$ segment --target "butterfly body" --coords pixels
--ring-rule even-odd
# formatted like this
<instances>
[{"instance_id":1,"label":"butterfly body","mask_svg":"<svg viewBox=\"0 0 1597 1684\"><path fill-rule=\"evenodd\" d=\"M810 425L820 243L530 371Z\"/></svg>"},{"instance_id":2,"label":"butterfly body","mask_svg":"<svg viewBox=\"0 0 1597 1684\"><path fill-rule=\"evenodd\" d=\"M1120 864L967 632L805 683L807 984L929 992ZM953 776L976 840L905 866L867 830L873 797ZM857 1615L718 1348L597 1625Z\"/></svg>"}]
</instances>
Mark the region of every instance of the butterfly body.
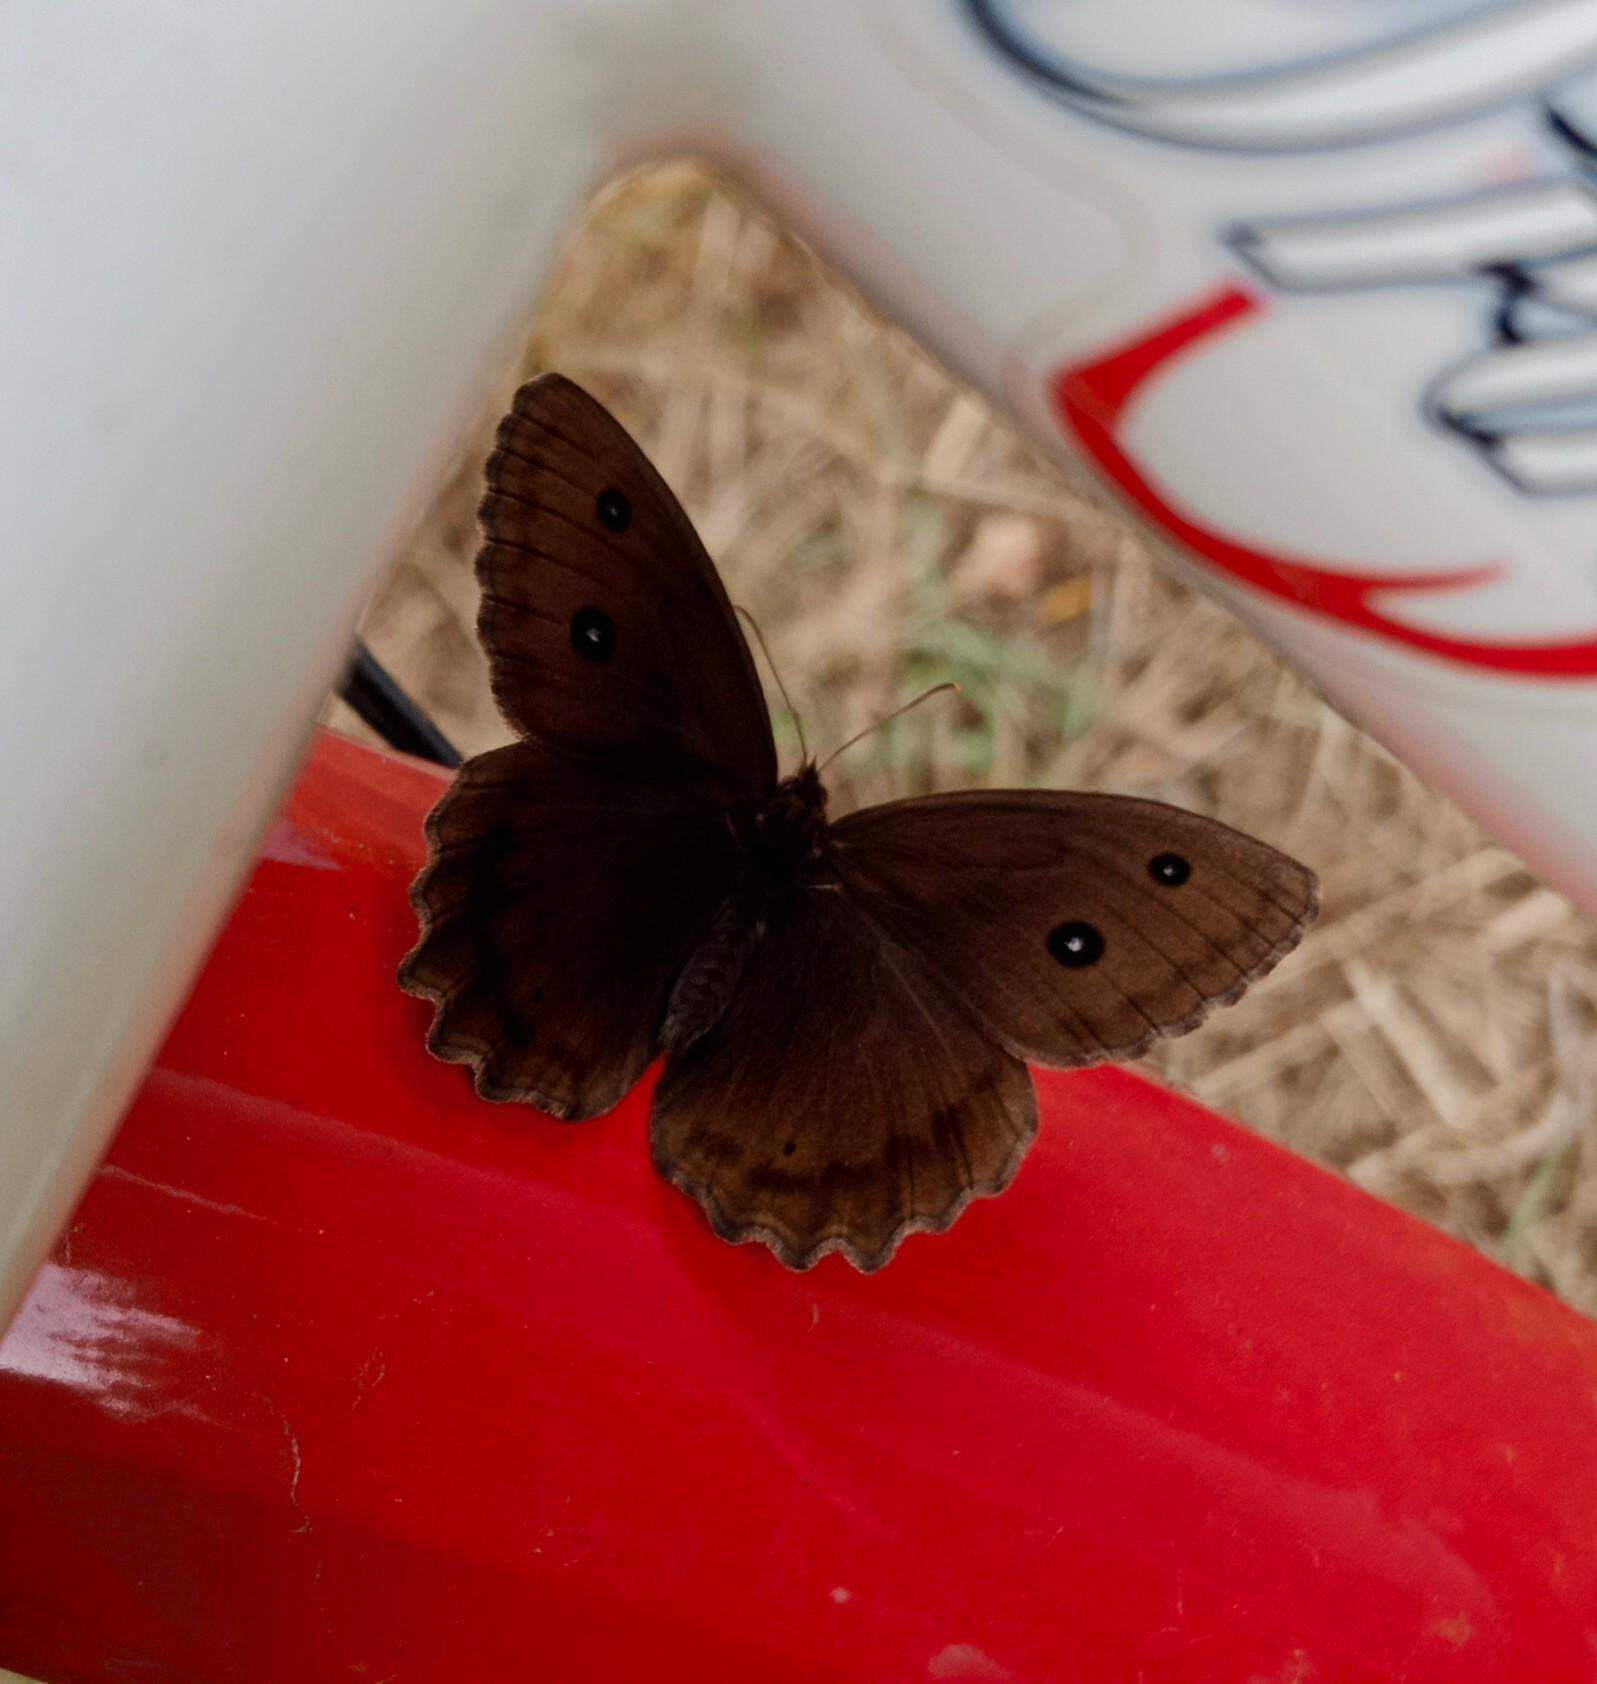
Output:
<instances>
[{"instance_id":1,"label":"butterfly body","mask_svg":"<svg viewBox=\"0 0 1597 1684\"><path fill-rule=\"evenodd\" d=\"M400 969L402 986L435 1004L429 1050L472 1067L479 1093L575 1121L611 1109L663 1051L650 1136L659 1173L696 1198L723 1239L761 1241L794 1269L836 1250L864 1271L882 1266L908 1232L946 1229L973 1198L1001 1191L1015 1175L1038 1125L1027 1061L1069 1067L1134 1056L1159 1036L1187 1031L1274 965L1300 938L1317 906L1314 874L1261 842L1163 803L1082 792L981 791L894 802L834 818L814 763L782 779L758 678L718 576L671 492L615 420L571 382L547 375L519 391L488 466L480 627L499 704L521 739L468 762L429 819L430 861L412 890L422 937Z\"/></svg>"},{"instance_id":2,"label":"butterfly body","mask_svg":"<svg viewBox=\"0 0 1597 1684\"><path fill-rule=\"evenodd\" d=\"M768 798L727 816L728 827L742 853L736 881L674 987L661 1034L662 1048L680 1053L715 1026L732 999L747 958L762 935L773 903L789 896L837 887L826 820L827 792L813 763L806 762L797 774L779 783Z\"/></svg>"},{"instance_id":3,"label":"butterfly body","mask_svg":"<svg viewBox=\"0 0 1597 1684\"><path fill-rule=\"evenodd\" d=\"M797 774L782 781L767 800L756 807L739 829L753 875L772 890L815 880L827 872L831 853L830 829L827 818L828 793L814 764L807 761Z\"/></svg>"}]
</instances>

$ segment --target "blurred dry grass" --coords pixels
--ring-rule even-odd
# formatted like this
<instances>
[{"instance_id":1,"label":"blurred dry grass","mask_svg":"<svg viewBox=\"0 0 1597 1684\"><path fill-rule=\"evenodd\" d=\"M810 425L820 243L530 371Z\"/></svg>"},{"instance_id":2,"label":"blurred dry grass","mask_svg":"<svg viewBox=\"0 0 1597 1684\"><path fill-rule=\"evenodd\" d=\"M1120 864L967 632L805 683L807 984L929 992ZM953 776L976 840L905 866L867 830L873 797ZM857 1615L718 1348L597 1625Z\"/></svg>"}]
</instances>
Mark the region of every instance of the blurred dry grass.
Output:
<instances>
[{"instance_id":1,"label":"blurred dry grass","mask_svg":"<svg viewBox=\"0 0 1597 1684\"><path fill-rule=\"evenodd\" d=\"M930 789L987 784L1081 785L1166 798L1251 830L1310 861L1323 875L1326 911L1303 949L1238 1007L1144 1061L1159 1076L1458 1234L1589 1310L1597 1309L1597 932L1461 815L1331 710L1228 615L1154 567L1144 543L868 311L809 254L707 171L686 163L639 173L607 191L575 232L521 357L489 404L462 466L368 614L372 647L467 753L504 741L474 637L474 512L490 431L520 378L555 367L589 387L621 415L689 508L734 597L756 615L819 752L931 683L956 678L964 699L938 699L857 746L832 771L837 806ZM791 764L797 739L778 716L779 743Z\"/></svg>"}]
</instances>

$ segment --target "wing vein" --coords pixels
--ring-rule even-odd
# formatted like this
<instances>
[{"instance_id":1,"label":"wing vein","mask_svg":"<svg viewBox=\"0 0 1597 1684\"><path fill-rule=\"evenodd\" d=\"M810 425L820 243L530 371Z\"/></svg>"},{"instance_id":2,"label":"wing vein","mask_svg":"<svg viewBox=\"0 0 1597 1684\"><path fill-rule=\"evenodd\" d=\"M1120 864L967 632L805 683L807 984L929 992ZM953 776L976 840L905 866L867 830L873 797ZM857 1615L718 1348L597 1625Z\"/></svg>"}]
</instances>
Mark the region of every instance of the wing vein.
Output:
<instances>
[{"instance_id":1,"label":"wing vein","mask_svg":"<svg viewBox=\"0 0 1597 1684\"><path fill-rule=\"evenodd\" d=\"M1083 1011L1072 1002L1060 1000L1053 1004L1067 1013L1078 1026L1077 1034L1083 1040L1084 1048L1089 1054L1094 1048L1103 1060L1112 1059L1117 1049L1106 1040ZM874 868L869 856L861 858L856 854L856 869L881 879L882 874L879 868ZM869 920L874 928L881 929L875 920ZM851 895L850 899L858 906L858 897ZM986 1027L982 1025L982 1034L990 1034ZM893 886L893 880L888 877L889 886Z\"/></svg>"},{"instance_id":2,"label":"wing vein","mask_svg":"<svg viewBox=\"0 0 1597 1684\"><path fill-rule=\"evenodd\" d=\"M1198 924L1183 914L1172 899L1161 903L1168 914L1196 935L1243 979L1250 975L1251 967L1240 964L1230 951ZM1224 912L1237 924L1261 940L1268 940L1267 936L1253 923L1212 895L1205 893L1205 899ZM1140 890L1141 883L1109 854L1099 854L1098 858L1115 878ZM1196 985L1179 965L1140 929L1138 933L1204 998L1214 998ZM1268 903L1278 912L1290 918L1290 927L1301 921L1301 914L1292 916L1272 900ZM1203 893L1202 885L1197 884L1198 892Z\"/></svg>"},{"instance_id":3,"label":"wing vein","mask_svg":"<svg viewBox=\"0 0 1597 1684\"><path fill-rule=\"evenodd\" d=\"M597 586L603 586L610 582L565 557L536 545L491 534L489 540L489 548L502 549L534 556Z\"/></svg>"},{"instance_id":4,"label":"wing vein","mask_svg":"<svg viewBox=\"0 0 1597 1684\"><path fill-rule=\"evenodd\" d=\"M876 933L885 962L899 981L901 986L928 1022L948 1064L957 1069L958 1061L951 1049L942 1027L894 956L898 944L867 911L856 894L844 883L843 888L845 897L858 916ZM958 1014L985 1040L991 1040L983 1026L970 1018L969 1014L947 995L943 995L943 1004ZM1012 1137L1018 1140L1020 1135L1006 1107L1000 1107ZM913 957L906 951L905 958Z\"/></svg>"},{"instance_id":5,"label":"wing vein","mask_svg":"<svg viewBox=\"0 0 1597 1684\"><path fill-rule=\"evenodd\" d=\"M591 487L557 469L545 458L535 457L501 442L496 448L495 455L506 457L524 464L536 472L546 474L575 491L587 495L591 493ZM519 504L541 510L548 506L535 499L529 499L506 489L494 474L494 463L491 457L486 478L492 492Z\"/></svg>"}]
</instances>

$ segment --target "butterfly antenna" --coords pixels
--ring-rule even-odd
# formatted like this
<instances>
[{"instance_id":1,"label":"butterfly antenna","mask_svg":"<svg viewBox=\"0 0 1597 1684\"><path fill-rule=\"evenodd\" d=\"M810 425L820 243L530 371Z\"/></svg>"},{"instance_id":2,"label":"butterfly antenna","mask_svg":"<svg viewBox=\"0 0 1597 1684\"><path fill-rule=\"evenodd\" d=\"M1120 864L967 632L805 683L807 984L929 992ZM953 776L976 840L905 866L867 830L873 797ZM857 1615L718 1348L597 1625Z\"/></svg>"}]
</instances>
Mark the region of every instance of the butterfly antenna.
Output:
<instances>
[{"instance_id":1,"label":"butterfly antenna","mask_svg":"<svg viewBox=\"0 0 1597 1684\"><path fill-rule=\"evenodd\" d=\"M791 701L779 671L776 667L762 633L751 612L741 605L736 605L736 612L744 618L751 629L783 700L785 706L794 723L800 743L802 757L807 763L809 756L801 719Z\"/></svg>"},{"instance_id":2,"label":"butterfly antenna","mask_svg":"<svg viewBox=\"0 0 1597 1684\"><path fill-rule=\"evenodd\" d=\"M822 772L846 750L873 732L885 726L932 697L948 692L962 693L958 684L952 681L947 681L930 688L854 735L833 751L817 770Z\"/></svg>"}]
</instances>

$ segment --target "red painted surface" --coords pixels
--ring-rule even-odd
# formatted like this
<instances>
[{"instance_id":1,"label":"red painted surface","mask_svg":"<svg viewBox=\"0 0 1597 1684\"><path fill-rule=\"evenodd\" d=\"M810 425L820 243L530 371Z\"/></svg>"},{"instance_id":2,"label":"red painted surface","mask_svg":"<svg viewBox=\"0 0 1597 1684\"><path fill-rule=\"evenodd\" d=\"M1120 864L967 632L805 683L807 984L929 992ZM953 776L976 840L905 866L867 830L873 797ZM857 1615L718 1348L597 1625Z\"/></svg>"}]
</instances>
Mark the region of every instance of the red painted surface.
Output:
<instances>
[{"instance_id":1,"label":"red painted surface","mask_svg":"<svg viewBox=\"0 0 1597 1684\"><path fill-rule=\"evenodd\" d=\"M1420 594L1479 586L1502 576L1499 564L1381 575L1254 548L1206 525L1182 510L1126 445L1123 432L1136 402L1179 359L1199 352L1215 335L1235 330L1265 309L1264 301L1241 287L1230 287L1083 364L1063 366L1050 381L1050 396L1062 430L1146 518L1197 560L1260 591L1361 632L1476 669L1548 679L1588 679L1597 674L1597 633L1557 641L1518 643L1461 638L1402 622L1378 605L1387 593Z\"/></svg>"},{"instance_id":2,"label":"red painted surface","mask_svg":"<svg viewBox=\"0 0 1597 1684\"><path fill-rule=\"evenodd\" d=\"M758 1248L728 1249L648 1166L642 1094L609 1119L569 1126L475 1100L464 1073L424 1056L426 1009L391 984L412 929L403 889L420 856L419 817L439 785L426 771L325 738L100 1174L0 1352L0 1662L48 1680L473 1681L1002 1679L1087 1684L1578 1681L1597 1674L1597 1329L1447 1239L1198 1108L1115 1069L1043 1078L1043 1135L1014 1188L866 1279L835 1258L794 1277Z\"/></svg>"}]
</instances>

